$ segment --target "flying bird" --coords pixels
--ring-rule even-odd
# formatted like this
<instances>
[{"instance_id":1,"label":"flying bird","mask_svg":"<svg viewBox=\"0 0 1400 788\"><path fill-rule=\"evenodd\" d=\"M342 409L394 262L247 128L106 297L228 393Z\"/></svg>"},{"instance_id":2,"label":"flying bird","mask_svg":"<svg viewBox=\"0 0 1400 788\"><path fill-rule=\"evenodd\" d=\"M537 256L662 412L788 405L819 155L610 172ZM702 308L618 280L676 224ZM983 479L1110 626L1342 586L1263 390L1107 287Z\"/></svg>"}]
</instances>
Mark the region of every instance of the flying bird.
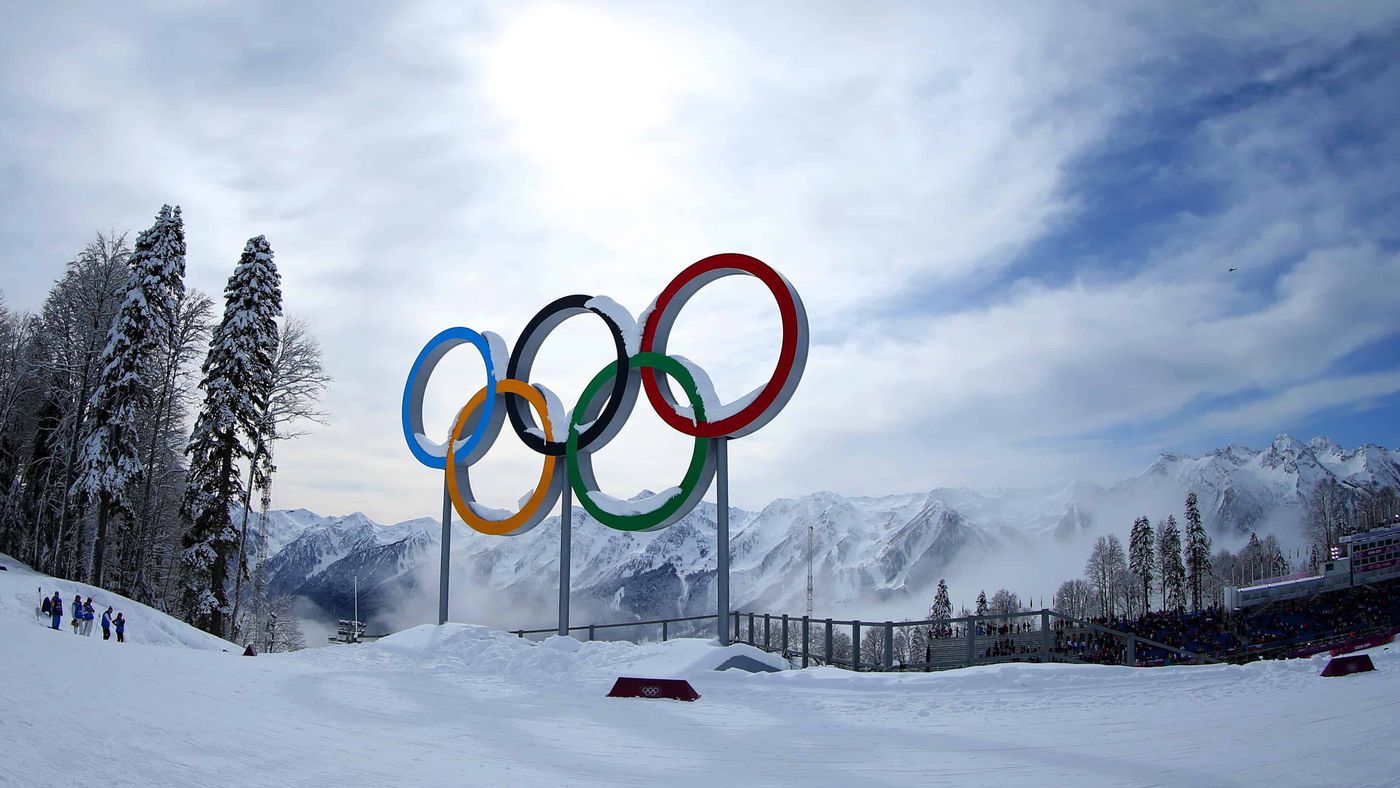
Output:
<instances>
[{"instance_id":1,"label":"flying bird","mask_svg":"<svg viewBox=\"0 0 1400 788\"><path fill-rule=\"evenodd\" d=\"M1228 272L1234 272L1238 269L1235 267L1230 267L1229 269L1228 267Z\"/></svg>"}]
</instances>

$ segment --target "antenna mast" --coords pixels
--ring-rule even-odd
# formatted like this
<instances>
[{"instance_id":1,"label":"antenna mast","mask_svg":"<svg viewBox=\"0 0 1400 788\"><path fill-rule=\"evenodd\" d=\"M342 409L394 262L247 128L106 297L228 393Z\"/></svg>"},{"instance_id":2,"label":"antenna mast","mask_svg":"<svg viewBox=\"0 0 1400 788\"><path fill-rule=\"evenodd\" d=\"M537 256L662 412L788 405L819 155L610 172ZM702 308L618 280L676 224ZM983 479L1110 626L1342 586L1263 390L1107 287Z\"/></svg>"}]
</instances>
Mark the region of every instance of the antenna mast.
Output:
<instances>
[{"instance_id":1,"label":"antenna mast","mask_svg":"<svg viewBox=\"0 0 1400 788\"><path fill-rule=\"evenodd\" d=\"M813 526L809 526L807 540L807 573L806 596L806 615L810 619L813 614L813 602L814 594L813 571L812 561L813 559Z\"/></svg>"}]
</instances>

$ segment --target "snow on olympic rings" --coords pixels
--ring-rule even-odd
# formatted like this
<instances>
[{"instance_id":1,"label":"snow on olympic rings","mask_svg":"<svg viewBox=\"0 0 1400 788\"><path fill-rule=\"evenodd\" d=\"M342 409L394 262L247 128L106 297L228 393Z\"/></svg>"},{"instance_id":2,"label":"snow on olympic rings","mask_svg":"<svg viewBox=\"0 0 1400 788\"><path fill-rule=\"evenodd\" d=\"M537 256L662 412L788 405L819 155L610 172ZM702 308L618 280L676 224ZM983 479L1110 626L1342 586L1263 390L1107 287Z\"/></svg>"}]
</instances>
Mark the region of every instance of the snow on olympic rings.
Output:
<instances>
[{"instance_id":1,"label":"snow on olympic rings","mask_svg":"<svg viewBox=\"0 0 1400 788\"><path fill-rule=\"evenodd\" d=\"M427 343L410 369L404 391L402 411L403 432L411 452L423 465L446 472L448 493L455 510L470 527L482 533L505 536L522 534L544 520L568 482L589 515L610 528L627 531L651 531L669 526L694 509L709 488L715 472L714 440L742 437L763 428L787 404L800 381L808 353L808 323L800 296L783 276L758 259L733 252L708 257L687 267L666 287L639 320L607 296L570 295L551 302L532 318L510 355L500 335L458 327L441 332ZM782 342L774 372L762 387L731 403L720 403L705 371L685 358L665 354L670 333L681 308L705 285L731 275L748 275L759 279L773 295L782 321ZM639 501L621 501L600 492L593 470L592 455L619 433L636 403L639 384L661 419L674 429L695 439L690 465L680 485ZM591 313L604 321L613 339L617 357L589 381L570 417L556 396L544 386L527 382L535 359L547 335L568 318ZM477 503L470 487L469 468L488 453L506 419L521 441L543 457L541 476L534 491L516 513L494 510ZM487 381L457 415L446 443L438 444L427 438L423 422L423 397L433 369L451 349L470 344L483 358ZM674 379L689 403L680 405L660 375Z\"/></svg>"}]
</instances>

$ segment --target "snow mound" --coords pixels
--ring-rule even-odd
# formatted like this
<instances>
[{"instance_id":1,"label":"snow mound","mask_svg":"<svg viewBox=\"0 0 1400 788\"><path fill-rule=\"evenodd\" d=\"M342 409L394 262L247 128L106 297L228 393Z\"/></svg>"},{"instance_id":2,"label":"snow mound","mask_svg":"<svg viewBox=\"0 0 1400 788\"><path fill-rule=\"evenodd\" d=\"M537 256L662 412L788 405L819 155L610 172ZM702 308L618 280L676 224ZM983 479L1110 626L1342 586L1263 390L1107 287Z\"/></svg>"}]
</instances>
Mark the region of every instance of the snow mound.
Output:
<instances>
[{"instance_id":1,"label":"snow mound","mask_svg":"<svg viewBox=\"0 0 1400 788\"><path fill-rule=\"evenodd\" d=\"M225 650L241 652L241 647L207 633L156 609L96 586L56 578L36 572L7 555L0 553L0 566L5 566L7 571L0 571L0 615L7 619L17 619L38 626L47 626L47 621L41 622L35 614L42 596L50 596L58 590L66 608L62 631L72 636L72 630L68 626L71 600L76 593L84 598L93 597L96 619L90 636L84 639L101 640L100 617L108 606L113 607L113 614L122 613L126 620L125 636L127 643L218 651Z\"/></svg>"},{"instance_id":2,"label":"snow mound","mask_svg":"<svg viewBox=\"0 0 1400 788\"><path fill-rule=\"evenodd\" d=\"M624 674L660 678L690 678L711 672L735 656L744 656L781 671L789 667L780 657L744 644L721 646L714 640L687 638L640 645L621 641L582 641L569 637L552 636L540 643L481 626L449 623L443 626L422 625L384 638L364 650L390 658L430 664L436 668L452 665L479 675L486 674L530 682L569 675L581 679L612 679Z\"/></svg>"}]
</instances>

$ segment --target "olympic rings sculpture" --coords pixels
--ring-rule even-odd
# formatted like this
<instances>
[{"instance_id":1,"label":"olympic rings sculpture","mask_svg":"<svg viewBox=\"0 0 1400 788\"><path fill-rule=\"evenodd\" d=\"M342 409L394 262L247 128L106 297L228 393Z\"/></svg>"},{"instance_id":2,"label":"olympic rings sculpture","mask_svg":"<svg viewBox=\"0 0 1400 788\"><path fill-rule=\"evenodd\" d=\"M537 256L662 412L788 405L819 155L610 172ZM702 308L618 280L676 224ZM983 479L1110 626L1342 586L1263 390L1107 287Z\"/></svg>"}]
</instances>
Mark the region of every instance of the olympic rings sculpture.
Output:
<instances>
[{"instance_id":1,"label":"olympic rings sculpture","mask_svg":"<svg viewBox=\"0 0 1400 788\"><path fill-rule=\"evenodd\" d=\"M441 332L425 345L410 369L403 394L402 425L410 451L425 466L445 472L448 495L461 520L480 533L504 536L520 535L541 523L569 483L583 508L596 520L619 531L652 531L672 525L693 509L709 488L715 473L715 439L742 437L763 428L788 403L804 371L808 349L808 323L801 298L785 277L755 258L734 252L707 257L686 268L665 288L638 322L627 310L605 296L569 295L548 304L529 321L513 351L507 355L505 341L497 334L456 327ZM731 404L719 404L706 372L683 357L667 355L666 348L675 319L688 300L707 284L731 275L753 275L769 289L777 304L782 324L782 343L775 370L766 384ZM695 440L689 467L679 486L636 502L619 501L599 491L591 457L618 434L636 403L639 385L664 423ZM568 318L593 313L606 323L616 347L616 359L599 371L585 387L573 411L567 414L556 396L545 387L528 381L538 351L549 334ZM541 475L533 492L516 513L496 512L478 504L471 488L469 468L488 453L506 420L525 445L543 457ZM432 370L454 347L472 345L485 363L486 382L458 413L445 444L428 439L423 422L423 399ZM674 379L688 400L688 407L678 403L661 375Z\"/></svg>"}]
</instances>

